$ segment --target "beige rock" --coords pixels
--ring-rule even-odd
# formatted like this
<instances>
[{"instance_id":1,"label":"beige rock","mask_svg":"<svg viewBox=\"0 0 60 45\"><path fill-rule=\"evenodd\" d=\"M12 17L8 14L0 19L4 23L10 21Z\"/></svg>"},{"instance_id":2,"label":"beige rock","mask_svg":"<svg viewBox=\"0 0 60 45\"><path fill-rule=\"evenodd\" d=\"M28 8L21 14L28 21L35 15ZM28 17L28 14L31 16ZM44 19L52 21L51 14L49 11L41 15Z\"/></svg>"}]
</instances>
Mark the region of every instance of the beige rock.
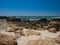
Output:
<instances>
[{"instance_id":1,"label":"beige rock","mask_svg":"<svg viewBox=\"0 0 60 45\"><path fill-rule=\"evenodd\" d=\"M20 34L22 31L21 30L18 30L14 32Z\"/></svg>"},{"instance_id":2,"label":"beige rock","mask_svg":"<svg viewBox=\"0 0 60 45\"><path fill-rule=\"evenodd\" d=\"M7 30L9 32L14 32L20 30L24 30L23 29L22 27L17 27L13 26L15 27L8 27ZM19 31L19 32L20 32L21 31Z\"/></svg>"},{"instance_id":3,"label":"beige rock","mask_svg":"<svg viewBox=\"0 0 60 45\"><path fill-rule=\"evenodd\" d=\"M0 34L0 45L17 45L17 43L16 38L13 37L8 35Z\"/></svg>"},{"instance_id":4,"label":"beige rock","mask_svg":"<svg viewBox=\"0 0 60 45\"><path fill-rule=\"evenodd\" d=\"M24 28L23 27L19 27L19 30L23 30Z\"/></svg>"},{"instance_id":5,"label":"beige rock","mask_svg":"<svg viewBox=\"0 0 60 45\"><path fill-rule=\"evenodd\" d=\"M59 31L60 23L60 22L56 21L50 21L48 25L48 29L52 28L56 28L56 31Z\"/></svg>"},{"instance_id":6,"label":"beige rock","mask_svg":"<svg viewBox=\"0 0 60 45\"><path fill-rule=\"evenodd\" d=\"M48 26L43 26L44 29L48 29Z\"/></svg>"},{"instance_id":7,"label":"beige rock","mask_svg":"<svg viewBox=\"0 0 60 45\"><path fill-rule=\"evenodd\" d=\"M32 40L28 41L29 42L25 45L38 45L36 40Z\"/></svg>"},{"instance_id":8,"label":"beige rock","mask_svg":"<svg viewBox=\"0 0 60 45\"><path fill-rule=\"evenodd\" d=\"M8 27L6 31L9 32L14 32L16 30L10 27Z\"/></svg>"},{"instance_id":9,"label":"beige rock","mask_svg":"<svg viewBox=\"0 0 60 45\"><path fill-rule=\"evenodd\" d=\"M51 28L47 31L55 33L56 32L56 28Z\"/></svg>"},{"instance_id":10,"label":"beige rock","mask_svg":"<svg viewBox=\"0 0 60 45\"><path fill-rule=\"evenodd\" d=\"M60 34L59 36L55 38L55 42L60 43Z\"/></svg>"},{"instance_id":11,"label":"beige rock","mask_svg":"<svg viewBox=\"0 0 60 45\"><path fill-rule=\"evenodd\" d=\"M14 25L11 27L15 30L18 30L20 28L18 27L15 25Z\"/></svg>"},{"instance_id":12,"label":"beige rock","mask_svg":"<svg viewBox=\"0 0 60 45\"><path fill-rule=\"evenodd\" d=\"M26 45L54 45L54 41L51 39L39 39L37 40L32 40L28 41Z\"/></svg>"},{"instance_id":13,"label":"beige rock","mask_svg":"<svg viewBox=\"0 0 60 45\"><path fill-rule=\"evenodd\" d=\"M21 36L23 32L21 31L23 30L19 30L15 31L16 36L19 37Z\"/></svg>"},{"instance_id":14,"label":"beige rock","mask_svg":"<svg viewBox=\"0 0 60 45\"><path fill-rule=\"evenodd\" d=\"M37 27L34 27L33 25L32 29L37 30Z\"/></svg>"},{"instance_id":15,"label":"beige rock","mask_svg":"<svg viewBox=\"0 0 60 45\"><path fill-rule=\"evenodd\" d=\"M27 36L34 35L40 35L42 33L31 30L28 30L26 31L27 35Z\"/></svg>"}]
</instances>

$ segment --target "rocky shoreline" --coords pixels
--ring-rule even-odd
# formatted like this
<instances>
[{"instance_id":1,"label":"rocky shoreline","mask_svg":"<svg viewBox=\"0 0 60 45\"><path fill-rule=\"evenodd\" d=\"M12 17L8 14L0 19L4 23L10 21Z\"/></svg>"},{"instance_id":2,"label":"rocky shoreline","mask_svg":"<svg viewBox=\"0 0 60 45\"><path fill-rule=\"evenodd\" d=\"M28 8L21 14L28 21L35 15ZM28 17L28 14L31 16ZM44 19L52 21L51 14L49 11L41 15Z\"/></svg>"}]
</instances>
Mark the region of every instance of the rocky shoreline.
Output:
<instances>
[{"instance_id":1,"label":"rocky shoreline","mask_svg":"<svg viewBox=\"0 0 60 45\"><path fill-rule=\"evenodd\" d=\"M7 17L7 16L0 16L0 45L60 45L60 18L57 18L55 19L55 18L49 20L45 18L43 18L39 20L36 20L37 21L23 20L19 18L13 17L12 18L11 17ZM35 37L37 40L34 39ZM3 19L3 21L1 21ZM31 39L30 41L29 39ZM32 39L34 39L33 41ZM24 41L26 41L25 43ZM50 43L48 44L48 42ZM32 37L30 38L30 37ZM31 38L33 38L31 39ZM43 39L43 38L45 38ZM49 38L47 39L47 38ZM40 41L42 41L40 42ZM47 42L47 41L49 41ZM30 42L30 44L29 43ZM37 43L35 44L35 43ZM36 37L37 37L37 38ZM39 39L38 39L39 38ZM50 38L51 38L51 39ZM46 39L46 40L45 39ZM35 40L35 41L34 41ZM52 40L53 40L53 41ZM51 41L52 41L52 42ZM39 43L38 42L39 42ZM24 43L24 44L23 44ZM54 44L53 44L54 43Z\"/></svg>"}]
</instances>

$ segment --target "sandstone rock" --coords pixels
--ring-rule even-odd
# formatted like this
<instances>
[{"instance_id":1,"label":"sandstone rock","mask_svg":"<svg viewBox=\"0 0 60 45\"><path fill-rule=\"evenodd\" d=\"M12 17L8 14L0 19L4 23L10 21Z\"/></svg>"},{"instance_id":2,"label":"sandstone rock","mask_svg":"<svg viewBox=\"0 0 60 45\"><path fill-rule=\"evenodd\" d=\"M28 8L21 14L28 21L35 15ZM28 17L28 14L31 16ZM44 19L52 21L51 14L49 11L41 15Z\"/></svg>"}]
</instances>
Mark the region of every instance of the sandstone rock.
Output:
<instances>
[{"instance_id":1,"label":"sandstone rock","mask_svg":"<svg viewBox=\"0 0 60 45\"><path fill-rule=\"evenodd\" d=\"M27 36L34 35L40 35L42 33L31 30L28 30L26 31L27 35Z\"/></svg>"},{"instance_id":2,"label":"sandstone rock","mask_svg":"<svg viewBox=\"0 0 60 45\"><path fill-rule=\"evenodd\" d=\"M8 27L7 30L9 32L14 32L18 30L23 30L23 27L11 26L13 27Z\"/></svg>"},{"instance_id":3,"label":"sandstone rock","mask_svg":"<svg viewBox=\"0 0 60 45\"><path fill-rule=\"evenodd\" d=\"M8 27L6 31L9 32L15 32L15 30L13 28L9 27Z\"/></svg>"},{"instance_id":4,"label":"sandstone rock","mask_svg":"<svg viewBox=\"0 0 60 45\"><path fill-rule=\"evenodd\" d=\"M19 29L17 26L12 26L12 27L15 31Z\"/></svg>"},{"instance_id":5,"label":"sandstone rock","mask_svg":"<svg viewBox=\"0 0 60 45\"><path fill-rule=\"evenodd\" d=\"M19 27L19 30L23 30L24 28L23 27Z\"/></svg>"},{"instance_id":6,"label":"sandstone rock","mask_svg":"<svg viewBox=\"0 0 60 45\"><path fill-rule=\"evenodd\" d=\"M33 25L32 29L37 30L37 27L34 27Z\"/></svg>"},{"instance_id":7,"label":"sandstone rock","mask_svg":"<svg viewBox=\"0 0 60 45\"><path fill-rule=\"evenodd\" d=\"M36 30L41 29L41 25L39 24L32 24L31 29L32 29Z\"/></svg>"},{"instance_id":8,"label":"sandstone rock","mask_svg":"<svg viewBox=\"0 0 60 45\"><path fill-rule=\"evenodd\" d=\"M32 40L28 41L29 42L25 45L38 45L36 40Z\"/></svg>"},{"instance_id":9,"label":"sandstone rock","mask_svg":"<svg viewBox=\"0 0 60 45\"><path fill-rule=\"evenodd\" d=\"M58 22L54 21L50 21L48 25L49 28L54 27L56 28L58 25L57 26Z\"/></svg>"},{"instance_id":10,"label":"sandstone rock","mask_svg":"<svg viewBox=\"0 0 60 45\"><path fill-rule=\"evenodd\" d=\"M0 45L17 45L17 43L16 38L13 37L8 35L0 34Z\"/></svg>"},{"instance_id":11,"label":"sandstone rock","mask_svg":"<svg viewBox=\"0 0 60 45\"><path fill-rule=\"evenodd\" d=\"M48 25L48 30L51 28L56 28L56 31L59 31L60 23L60 22L56 21L50 21Z\"/></svg>"},{"instance_id":12,"label":"sandstone rock","mask_svg":"<svg viewBox=\"0 0 60 45\"><path fill-rule=\"evenodd\" d=\"M18 30L14 32L20 34L22 31L21 30Z\"/></svg>"},{"instance_id":13,"label":"sandstone rock","mask_svg":"<svg viewBox=\"0 0 60 45\"><path fill-rule=\"evenodd\" d=\"M47 31L51 32L56 33L56 28L51 28Z\"/></svg>"},{"instance_id":14,"label":"sandstone rock","mask_svg":"<svg viewBox=\"0 0 60 45\"><path fill-rule=\"evenodd\" d=\"M59 36L55 38L55 42L60 43L60 34Z\"/></svg>"},{"instance_id":15,"label":"sandstone rock","mask_svg":"<svg viewBox=\"0 0 60 45\"><path fill-rule=\"evenodd\" d=\"M55 45L53 40L51 39L39 39L37 40L32 40L28 41L26 45Z\"/></svg>"},{"instance_id":16,"label":"sandstone rock","mask_svg":"<svg viewBox=\"0 0 60 45\"><path fill-rule=\"evenodd\" d=\"M17 27L15 24L12 24L8 23L9 27L7 27L7 31L9 32L13 32L19 29Z\"/></svg>"},{"instance_id":17,"label":"sandstone rock","mask_svg":"<svg viewBox=\"0 0 60 45\"><path fill-rule=\"evenodd\" d=\"M31 29L35 29L36 30L41 27L40 22L38 21L32 21L29 27Z\"/></svg>"},{"instance_id":18,"label":"sandstone rock","mask_svg":"<svg viewBox=\"0 0 60 45\"><path fill-rule=\"evenodd\" d=\"M23 35L23 31L22 30L19 30L15 31L16 34Z\"/></svg>"},{"instance_id":19,"label":"sandstone rock","mask_svg":"<svg viewBox=\"0 0 60 45\"><path fill-rule=\"evenodd\" d=\"M21 37L21 32L22 31L19 30L15 31L15 33L17 38Z\"/></svg>"},{"instance_id":20,"label":"sandstone rock","mask_svg":"<svg viewBox=\"0 0 60 45\"><path fill-rule=\"evenodd\" d=\"M43 26L44 29L48 29L48 26Z\"/></svg>"},{"instance_id":21,"label":"sandstone rock","mask_svg":"<svg viewBox=\"0 0 60 45\"><path fill-rule=\"evenodd\" d=\"M14 26L12 27L15 31L19 30L23 30L25 28L21 27Z\"/></svg>"}]
</instances>

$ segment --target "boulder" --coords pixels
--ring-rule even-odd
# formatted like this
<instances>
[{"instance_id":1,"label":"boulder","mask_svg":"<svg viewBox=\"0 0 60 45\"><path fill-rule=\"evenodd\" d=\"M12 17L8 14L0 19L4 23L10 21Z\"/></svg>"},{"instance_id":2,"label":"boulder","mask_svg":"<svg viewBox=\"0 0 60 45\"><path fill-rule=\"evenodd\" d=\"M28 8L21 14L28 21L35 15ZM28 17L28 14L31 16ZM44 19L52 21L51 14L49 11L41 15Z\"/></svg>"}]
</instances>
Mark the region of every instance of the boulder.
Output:
<instances>
[{"instance_id":1,"label":"boulder","mask_svg":"<svg viewBox=\"0 0 60 45\"><path fill-rule=\"evenodd\" d=\"M22 30L19 30L15 31L16 36L17 38L21 37Z\"/></svg>"},{"instance_id":2,"label":"boulder","mask_svg":"<svg viewBox=\"0 0 60 45\"><path fill-rule=\"evenodd\" d=\"M8 27L7 30L9 32L14 32L19 30L23 30L23 27L11 26L13 27Z\"/></svg>"},{"instance_id":3,"label":"boulder","mask_svg":"<svg viewBox=\"0 0 60 45\"><path fill-rule=\"evenodd\" d=\"M48 25L50 27L57 27L59 23L60 22L54 21L50 21Z\"/></svg>"},{"instance_id":4,"label":"boulder","mask_svg":"<svg viewBox=\"0 0 60 45\"><path fill-rule=\"evenodd\" d=\"M56 28L51 28L47 31L51 32L56 33Z\"/></svg>"},{"instance_id":5,"label":"boulder","mask_svg":"<svg viewBox=\"0 0 60 45\"><path fill-rule=\"evenodd\" d=\"M11 28L12 27L8 27L6 31L9 32L15 32L15 29Z\"/></svg>"},{"instance_id":6,"label":"boulder","mask_svg":"<svg viewBox=\"0 0 60 45\"><path fill-rule=\"evenodd\" d=\"M48 30L51 28L56 28L56 31L59 31L60 23L60 22L56 21L50 21L48 25Z\"/></svg>"},{"instance_id":7,"label":"boulder","mask_svg":"<svg viewBox=\"0 0 60 45\"><path fill-rule=\"evenodd\" d=\"M48 25L49 21L47 18L41 18L39 21L42 26L44 26Z\"/></svg>"},{"instance_id":8,"label":"boulder","mask_svg":"<svg viewBox=\"0 0 60 45\"><path fill-rule=\"evenodd\" d=\"M42 33L38 32L34 31L36 30L32 31L34 30L28 30L26 31L27 35L27 36L36 35L40 35Z\"/></svg>"},{"instance_id":9,"label":"boulder","mask_svg":"<svg viewBox=\"0 0 60 45\"><path fill-rule=\"evenodd\" d=\"M44 29L48 29L48 26L43 26Z\"/></svg>"},{"instance_id":10,"label":"boulder","mask_svg":"<svg viewBox=\"0 0 60 45\"><path fill-rule=\"evenodd\" d=\"M16 38L13 37L8 35L2 34L0 34L0 45L17 45L17 43Z\"/></svg>"},{"instance_id":11,"label":"boulder","mask_svg":"<svg viewBox=\"0 0 60 45\"><path fill-rule=\"evenodd\" d=\"M38 29L42 27L39 21L33 21L29 27L30 27L30 29L38 30Z\"/></svg>"},{"instance_id":12,"label":"boulder","mask_svg":"<svg viewBox=\"0 0 60 45\"><path fill-rule=\"evenodd\" d=\"M60 23L60 18L54 18L49 21L59 21Z\"/></svg>"},{"instance_id":13,"label":"boulder","mask_svg":"<svg viewBox=\"0 0 60 45\"><path fill-rule=\"evenodd\" d=\"M19 27L19 30L23 30L25 28L23 27Z\"/></svg>"},{"instance_id":14,"label":"boulder","mask_svg":"<svg viewBox=\"0 0 60 45\"><path fill-rule=\"evenodd\" d=\"M26 34L23 34L24 28L23 27L19 27L19 30L16 30L15 32L17 35L17 37L23 36ZM19 35L20 36L18 36L18 35Z\"/></svg>"},{"instance_id":15,"label":"boulder","mask_svg":"<svg viewBox=\"0 0 60 45\"><path fill-rule=\"evenodd\" d=\"M33 26L37 24L41 24L40 23L39 21L32 21L31 24L31 26Z\"/></svg>"},{"instance_id":16,"label":"boulder","mask_svg":"<svg viewBox=\"0 0 60 45\"><path fill-rule=\"evenodd\" d=\"M12 21L13 23L13 21L17 22L21 22L21 19L17 18L12 18L5 20L8 21Z\"/></svg>"},{"instance_id":17,"label":"boulder","mask_svg":"<svg viewBox=\"0 0 60 45\"><path fill-rule=\"evenodd\" d=\"M53 43L55 42L51 39L39 39L37 40L32 40L28 41L26 45L57 45Z\"/></svg>"},{"instance_id":18,"label":"boulder","mask_svg":"<svg viewBox=\"0 0 60 45\"><path fill-rule=\"evenodd\" d=\"M10 17L4 16L0 16L0 19L10 19Z\"/></svg>"}]
</instances>

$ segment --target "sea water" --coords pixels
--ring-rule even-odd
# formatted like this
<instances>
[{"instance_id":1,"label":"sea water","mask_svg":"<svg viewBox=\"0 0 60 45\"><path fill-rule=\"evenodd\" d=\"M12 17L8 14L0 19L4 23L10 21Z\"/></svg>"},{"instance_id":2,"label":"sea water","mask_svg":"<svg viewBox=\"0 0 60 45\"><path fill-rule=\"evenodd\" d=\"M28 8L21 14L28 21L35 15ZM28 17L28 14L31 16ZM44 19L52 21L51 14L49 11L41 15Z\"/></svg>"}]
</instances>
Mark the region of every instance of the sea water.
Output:
<instances>
[{"instance_id":1,"label":"sea water","mask_svg":"<svg viewBox=\"0 0 60 45\"><path fill-rule=\"evenodd\" d=\"M7 17L14 18L19 18L23 20L39 20L43 18L45 18L49 20L55 18L60 18L60 16L9 16Z\"/></svg>"},{"instance_id":2,"label":"sea water","mask_svg":"<svg viewBox=\"0 0 60 45\"><path fill-rule=\"evenodd\" d=\"M56 18L60 18L59 16L17 16L21 19L26 20L39 20L43 18L51 19Z\"/></svg>"}]
</instances>

